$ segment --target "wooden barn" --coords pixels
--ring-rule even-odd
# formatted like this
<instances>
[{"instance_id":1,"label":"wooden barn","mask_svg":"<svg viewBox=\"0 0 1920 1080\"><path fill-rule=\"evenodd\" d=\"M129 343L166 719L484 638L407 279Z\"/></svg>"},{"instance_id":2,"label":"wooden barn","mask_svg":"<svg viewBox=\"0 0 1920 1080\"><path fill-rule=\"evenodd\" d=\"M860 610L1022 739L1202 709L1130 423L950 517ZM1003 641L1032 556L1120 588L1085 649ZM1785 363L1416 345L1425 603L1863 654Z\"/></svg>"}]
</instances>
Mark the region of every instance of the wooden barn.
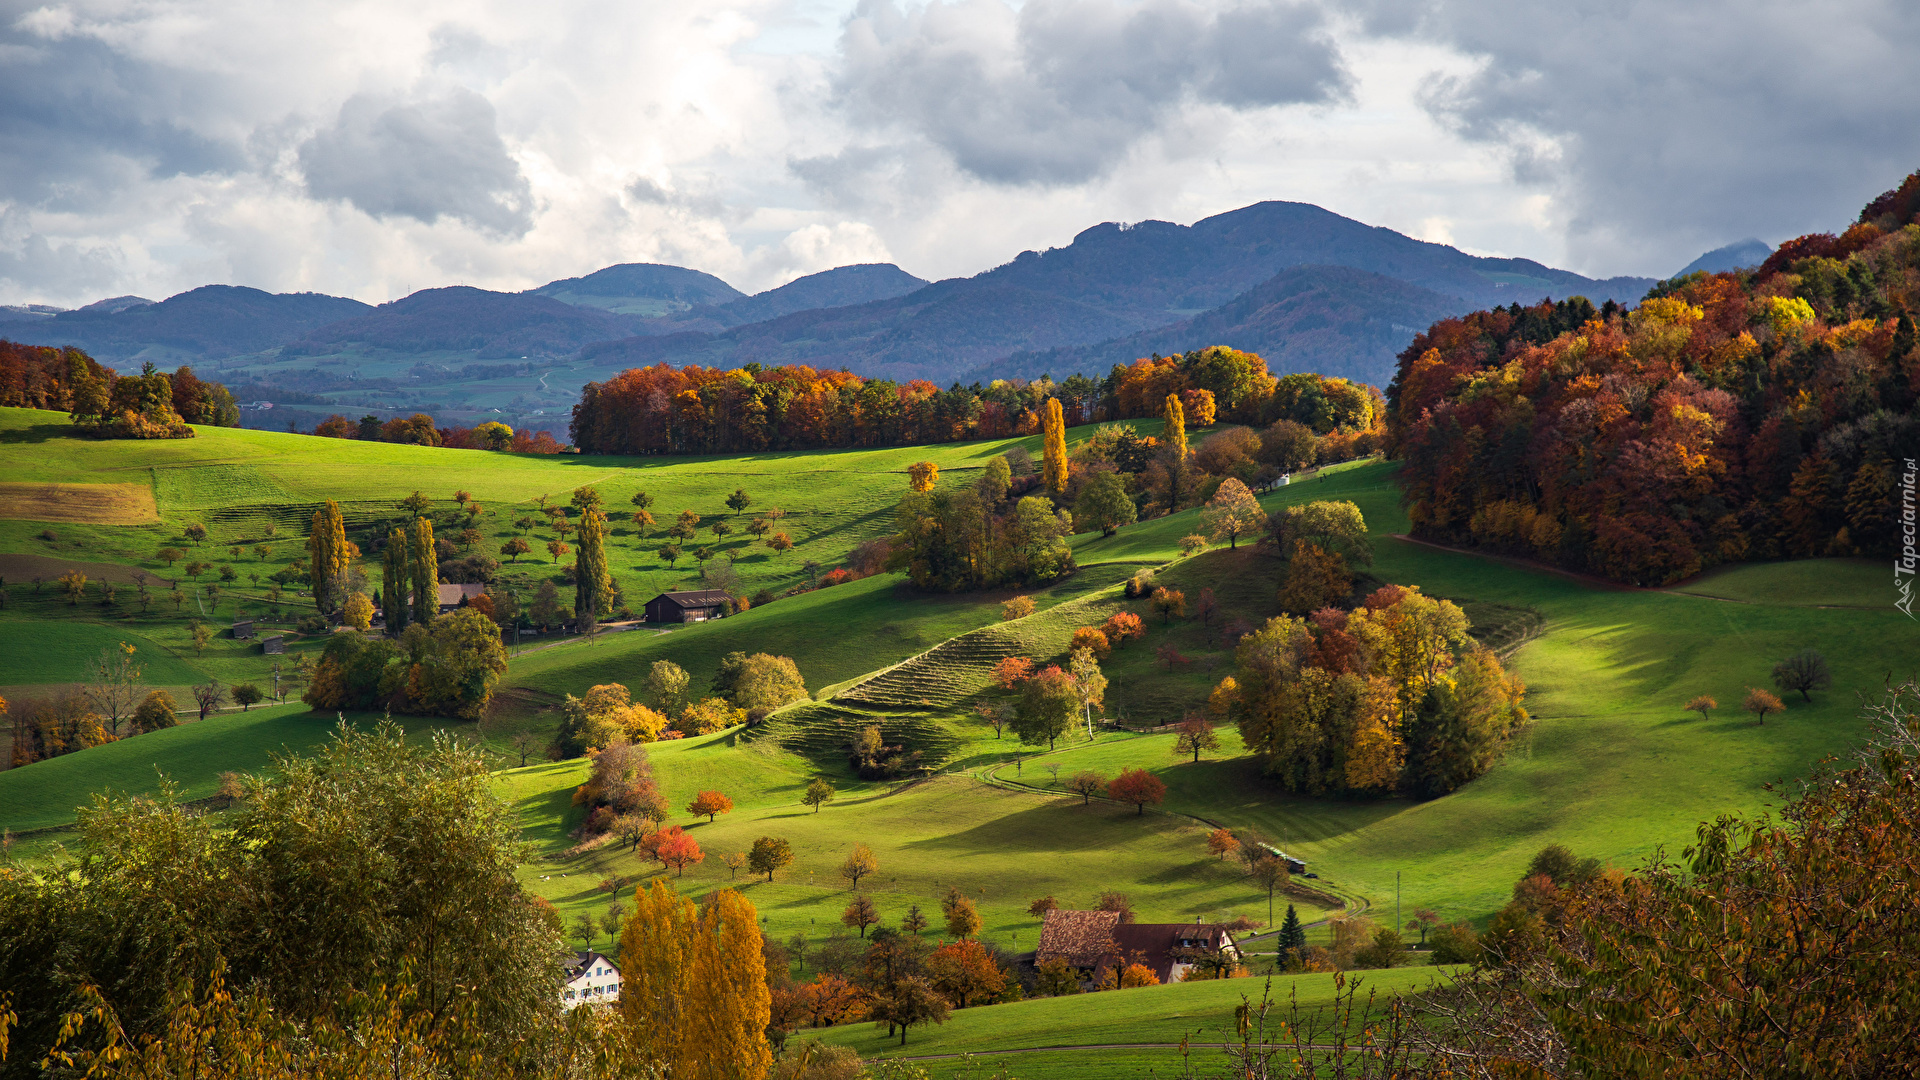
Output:
<instances>
[{"instance_id":1,"label":"wooden barn","mask_svg":"<svg viewBox=\"0 0 1920 1080\"><path fill-rule=\"evenodd\" d=\"M728 610L728 594L720 590L700 590L663 593L648 601L645 606L645 618L647 622L674 623L698 622L725 617Z\"/></svg>"}]
</instances>

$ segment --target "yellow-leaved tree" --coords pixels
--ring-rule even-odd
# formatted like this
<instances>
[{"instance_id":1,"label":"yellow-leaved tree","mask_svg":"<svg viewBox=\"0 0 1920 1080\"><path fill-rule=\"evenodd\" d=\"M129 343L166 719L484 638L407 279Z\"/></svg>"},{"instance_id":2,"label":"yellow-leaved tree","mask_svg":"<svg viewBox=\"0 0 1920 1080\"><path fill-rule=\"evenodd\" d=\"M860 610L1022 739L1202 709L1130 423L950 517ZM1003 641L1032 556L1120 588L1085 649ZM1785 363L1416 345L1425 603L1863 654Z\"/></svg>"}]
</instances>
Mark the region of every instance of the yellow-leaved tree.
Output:
<instances>
[{"instance_id":1,"label":"yellow-leaved tree","mask_svg":"<svg viewBox=\"0 0 1920 1080\"><path fill-rule=\"evenodd\" d=\"M731 888L710 893L699 907L662 881L639 893L621 936L622 976L620 1011L643 1058L677 1080L764 1080L772 1066L765 1034L771 1007L756 908Z\"/></svg>"},{"instance_id":2,"label":"yellow-leaved tree","mask_svg":"<svg viewBox=\"0 0 1920 1080\"><path fill-rule=\"evenodd\" d=\"M1048 492L1055 495L1065 495L1068 478L1067 452L1064 434L1065 428L1062 406L1057 398L1049 398L1044 407L1043 478Z\"/></svg>"}]
</instances>

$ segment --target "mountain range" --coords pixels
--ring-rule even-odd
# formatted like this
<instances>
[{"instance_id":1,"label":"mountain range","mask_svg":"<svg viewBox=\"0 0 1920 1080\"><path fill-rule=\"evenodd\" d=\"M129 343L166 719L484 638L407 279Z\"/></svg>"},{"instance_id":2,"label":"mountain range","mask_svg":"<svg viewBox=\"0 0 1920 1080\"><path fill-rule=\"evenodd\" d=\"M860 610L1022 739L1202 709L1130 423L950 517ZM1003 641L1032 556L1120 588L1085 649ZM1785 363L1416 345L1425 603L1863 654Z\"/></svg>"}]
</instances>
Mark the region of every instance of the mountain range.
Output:
<instances>
[{"instance_id":1,"label":"mountain range","mask_svg":"<svg viewBox=\"0 0 1920 1080\"><path fill-rule=\"evenodd\" d=\"M1593 300L1636 301L1655 281L1635 276L1595 280L1526 259L1482 257L1352 220L1306 203L1264 202L1184 225L1160 221L1095 225L1061 248L1027 252L980 274L929 283L890 264L844 265L750 296L701 271L658 264L622 264L515 294L461 286L427 289L379 306L318 294L275 294L229 285L206 285L156 303L128 295L67 312L43 307L0 309L0 336L35 344L76 345L122 370L142 362L211 364L269 387L276 375L300 375L309 389L420 378L422 363L458 378L462 362L506 359L597 378L636 364L807 364L902 380L922 377L939 383L1078 372L1096 375L1133 358L1222 343L1262 354L1276 372L1311 370L1384 384L1405 341L1437 319L1496 304L1583 295ZM1749 265L1766 256L1767 245L1745 241L1703 256L1689 269ZM582 377L564 388L541 381L539 402L562 407Z\"/></svg>"}]
</instances>

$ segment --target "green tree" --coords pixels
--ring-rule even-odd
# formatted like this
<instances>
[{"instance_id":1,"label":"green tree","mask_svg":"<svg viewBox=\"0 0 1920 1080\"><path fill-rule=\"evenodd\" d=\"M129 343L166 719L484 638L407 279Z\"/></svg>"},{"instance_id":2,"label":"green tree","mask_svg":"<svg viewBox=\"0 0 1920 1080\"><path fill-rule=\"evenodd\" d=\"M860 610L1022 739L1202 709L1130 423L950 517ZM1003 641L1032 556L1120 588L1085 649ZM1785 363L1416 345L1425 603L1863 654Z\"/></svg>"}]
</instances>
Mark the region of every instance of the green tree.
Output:
<instances>
[{"instance_id":1,"label":"green tree","mask_svg":"<svg viewBox=\"0 0 1920 1080\"><path fill-rule=\"evenodd\" d=\"M835 790L833 785L823 777L816 777L806 788L801 801L806 805L813 807L816 815L824 804L831 801L835 796Z\"/></svg>"},{"instance_id":2,"label":"green tree","mask_svg":"<svg viewBox=\"0 0 1920 1080\"><path fill-rule=\"evenodd\" d=\"M400 502L401 508L416 516L424 515L432 504L432 500L421 491L416 490Z\"/></svg>"},{"instance_id":3,"label":"green tree","mask_svg":"<svg viewBox=\"0 0 1920 1080\"><path fill-rule=\"evenodd\" d=\"M1034 745L1045 743L1052 749L1057 738L1066 731L1079 714L1081 707L1078 691L1071 676L1056 666L1050 666L1024 681L1011 727L1024 744Z\"/></svg>"},{"instance_id":4,"label":"green tree","mask_svg":"<svg viewBox=\"0 0 1920 1080\"><path fill-rule=\"evenodd\" d=\"M587 508L580 522L576 561L576 615L584 626L595 622L602 613L610 613L613 607L612 584L605 547L607 523L599 508L593 505Z\"/></svg>"},{"instance_id":5,"label":"green tree","mask_svg":"<svg viewBox=\"0 0 1920 1080\"><path fill-rule=\"evenodd\" d=\"M1134 523L1137 519L1137 509L1133 499L1126 493L1125 483L1116 471L1103 471L1098 473L1082 487L1073 512L1075 527L1082 532L1097 528L1106 536L1111 536L1122 526Z\"/></svg>"},{"instance_id":6,"label":"green tree","mask_svg":"<svg viewBox=\"0 0 1920 1080\"><path fill-rule=\"evenodd\" d=\"M438 564L431 519L424 517L416 517L408 529L406 549L408 561L408 581L412 594L411 621L423 625L430 624L438 610Z\"/></svg>"},{"instance_id":7,"label":"green tree","mask_svg":"<svg viewBox=\"0 0 1920 1080\"><path fill-rule=\"evenodd\" d=\"M724 500L728 508L737 514L743 512L753 503L753 499L742 488L738 488Z\"/></svg>"},{"instance_id":8,"label":"green tree","mask_svg":"<svg viewBox=\"0 0 1920 1080\"><path fill-rule=\"evenodd\" d=\"M777 709L790 703L809 698L804 682L793 660L787 657L759 653L746 657L732 686L731 699L743 709Z\"/></svg>"},{"instance_id":9,"label":"green tree","mask_svg":"<svg viewBox=\"0 0 1920 1080\"><path fill-rule=\"evenodd\" d=\"M647 683L648 692L664 715L677 716L685 703L686 691L690 680L685 670L671 660L657 660L651 665Z\"/></svg>"},{"instance_id":10,"label":"green tree","mask_svg":"<svg viewBox=\"0 0 1920 1080\"><path fill-rule=\"evenodd\" d=\"M392 529L382 552L382 609L388 634L396 636L406 628L410 615L407 598L411 590L411 561L408 551L408 534L401 529Z\"/></svg>"},{"instance_id":11,"label":"green tree","mask_svg":"<svg viewBox=\"0 0 1920 1080\"><path fill-rule=\"evenodd\" d=\"M231 693L234 702L243 706L243 711L250 711L251 704L258 703L266 696L259 687L250 683L243 683L232 686Z\"/></svg>"},{"instance_id":12,"label":"green tree","mask_svg":"<svg viewBox=\"0 0 1920 1080\"><path fill-rule=\"evenodd\" d=\"M767 874L767 881L772 882L774 873L793 863L794 857L790 843L782 838L762 836L754 842L748 856L748 867L756 873Z\"/></svg>"}]
</instances>

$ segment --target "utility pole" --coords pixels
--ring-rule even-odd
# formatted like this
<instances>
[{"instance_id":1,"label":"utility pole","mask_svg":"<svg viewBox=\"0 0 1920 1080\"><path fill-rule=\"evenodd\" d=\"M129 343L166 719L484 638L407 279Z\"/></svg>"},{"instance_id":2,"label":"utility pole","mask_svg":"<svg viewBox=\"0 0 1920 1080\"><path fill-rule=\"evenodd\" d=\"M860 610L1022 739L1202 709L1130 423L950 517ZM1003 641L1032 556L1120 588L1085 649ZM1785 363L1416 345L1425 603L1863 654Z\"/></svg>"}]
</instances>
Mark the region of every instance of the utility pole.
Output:
<instances>
[{"instance_id":1,"label":"utility pole","mask_svg":"<svg viewBox=\"0 0 1920 1080\"><path fill-rule=\"evenodd\" d=\"M1395 931L1397 936L1401 931L1401 871L1396 870L1396 920Z\"/></svg>"}]
</instances>

